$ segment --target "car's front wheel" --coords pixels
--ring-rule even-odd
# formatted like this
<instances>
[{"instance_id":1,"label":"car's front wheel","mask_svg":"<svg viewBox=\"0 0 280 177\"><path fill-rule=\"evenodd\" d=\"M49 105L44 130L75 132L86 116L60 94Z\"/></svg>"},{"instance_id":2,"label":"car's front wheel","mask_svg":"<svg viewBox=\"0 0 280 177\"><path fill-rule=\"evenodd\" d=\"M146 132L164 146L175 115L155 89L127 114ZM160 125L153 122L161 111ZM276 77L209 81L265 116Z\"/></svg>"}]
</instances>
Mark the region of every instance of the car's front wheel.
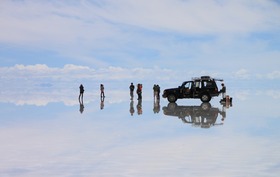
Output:
<instances>
[{"instance_id":1,"label":"car's front wheel","mask_svg":"<svg viewBox=\"0 0 280 177\"><path fill-rule=\"evenodd\" d=\"M170 95L169 94L167 98L168 100L168 101L172 103L176 102L177 98L175 95L171 94Z\"/></svg>"},{"instance_id":2,"label":"car's front wheel","mask_svg":"<svg viewBox=\"0 0 280 177\"><path fill-rule=\"evenodd\" d=\"M205 93L201 95L201 101L204 102L210 102L211 98L209 95L210 94Z\"/></svg>"}]
</instances>

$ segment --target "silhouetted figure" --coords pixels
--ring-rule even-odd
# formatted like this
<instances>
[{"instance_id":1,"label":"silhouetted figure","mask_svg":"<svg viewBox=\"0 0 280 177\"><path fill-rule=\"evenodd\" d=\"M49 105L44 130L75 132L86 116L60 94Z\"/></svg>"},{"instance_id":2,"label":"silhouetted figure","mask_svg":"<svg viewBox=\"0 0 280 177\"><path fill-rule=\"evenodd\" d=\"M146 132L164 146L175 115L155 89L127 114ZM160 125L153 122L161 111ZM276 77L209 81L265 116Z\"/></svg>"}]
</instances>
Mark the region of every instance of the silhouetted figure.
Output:
<instances>
[{"instance_id":1,"label":"silhouetted figure","mask_svg":"<svg viewBox=\"0 0 280 177\"><path fill-rule=\"evenodd\" d=\"M223 82L221 85L222 87L220 91L221 94L222 92L222 98L224 99L226 96L226 88Z\"/></svg>"},{"instance_id":2,"label":"silhouetted figure","mask_svg":"<svg viewBox=\"0 0 280 177\"><path fill-rule=\"evenodd\" d=\"M132 117L135 111L134 108L134 102L135 101L131 100L130 105L130 110L129 110Z\"/></svg>"},{"instance_id":3,"label":"silhouetted figure","mask_svg":"<svg viewBox=\"0 0 280 177\"><path fill-rule=\"evenodd\" d=\"M157 87L157 99L160 99L160 86L159 85L155 86Z\"/></svg>"},{"instance_id":4,"label":"silhouetted figure","mask_svg":"<svg viewBox=\"0 0 280 177\"><path fill-rule=\"evenodd\" d=\"M154 101L156 99L160 99L160 89L159 85L155 84L154 84L153 88L154 94Z\"/></svg>"},{"instance_id":5,"label":"silhouetted figure","mask_svg":"<svg viewBox=\"0 0 280 177\"><path fill-rule=\"evenodd\" d=\"M138 100L141 100L142 98L142 84L137 84L137 90L136 91L138 96Z\"/></svg>"},{"instance_id":6,"label":"silhouetted figure","mask_svg":"<svg viewBox=\"0 0 280 177\"><path fill-rule=\"evenodd\" d=\"M139 99L137 105L137 111L138 115L141 115L143 113L142 110L142 99Z\"/></svg>"},{"instance_id":7,"label":"silhouetted figure","mask_svg":"<svg viewBox=\"0 0 280 177\"><path fill-rule=\"evenodd\" d=\"M100 104L100 109L103 110L104 108L104 97L101 97Z\"/></svg>"},{"instance_id":8,"label":"silhouetted figure","mask_svg":"<svg viewBox=\"0 0 280 177\"><path fill-rule=\"evenodd\" d=\"M132 82L129 87L130 91L130 96L132 101L133 100L134 94L133 94L135 87Z\"/></svg>"},{"instance_id":9,"label":"silhouetted figure","mask_svg":"<svg viewBox=\"0 0 280 177\"><path fill-rule=\"evenodd\" d=\"M79 110L81 114L82 114L84 110L84 106L80 101L80 109Z\"/></svg>"},{"instance_id":10,"label":"silhouetted figure","mask_svg":"<svg viewBox=\"0 0 280 177\"><path fill-rule=\"evenodd\" d=\"M83 104L83 98L84 88L82 84L81 84L79 88L80 88L80 92L79 99L80 104L84 105Z\"/></svg>"},{"instance_id":11,"label":"silhouetted figure","mask_svg":"<svg viewBox=\"0 0 280 177\"><path fill-rule=\"evenodd\" d=\"M104 90L104 85L102 84L100 84L100 93L101 91L100 95L101 97L105 97Z\"/></svg>"}]
</instances>

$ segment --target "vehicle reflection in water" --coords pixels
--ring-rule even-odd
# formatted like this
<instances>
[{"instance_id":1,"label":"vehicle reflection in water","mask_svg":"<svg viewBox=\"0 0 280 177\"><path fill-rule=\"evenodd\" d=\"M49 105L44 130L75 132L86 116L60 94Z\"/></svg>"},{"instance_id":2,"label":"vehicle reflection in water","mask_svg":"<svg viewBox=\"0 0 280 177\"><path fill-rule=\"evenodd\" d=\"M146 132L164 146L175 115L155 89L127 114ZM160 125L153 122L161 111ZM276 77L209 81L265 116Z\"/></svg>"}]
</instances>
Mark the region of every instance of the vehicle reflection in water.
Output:
<instances>
[{"instance_id":1,"label":"vehicle reflection in water","mask_svg":"<svg viewBox=\"0 0 280 177\"><path fill-rule=\"evenodd\" d=\"M186 106L178 105L175 103L169 103L168 106L165 106L162 108L165 115L178 117L180 119L185 123L192 124L192 126L196 127L207 128L218 125L223 125L226 115L225 107L223 107L221 111L219 108L213 107L212 107L210 103L203 103L199 106ZM220 114L221 118L217 124L217 119Z\"/></svg>"}]
</instances>

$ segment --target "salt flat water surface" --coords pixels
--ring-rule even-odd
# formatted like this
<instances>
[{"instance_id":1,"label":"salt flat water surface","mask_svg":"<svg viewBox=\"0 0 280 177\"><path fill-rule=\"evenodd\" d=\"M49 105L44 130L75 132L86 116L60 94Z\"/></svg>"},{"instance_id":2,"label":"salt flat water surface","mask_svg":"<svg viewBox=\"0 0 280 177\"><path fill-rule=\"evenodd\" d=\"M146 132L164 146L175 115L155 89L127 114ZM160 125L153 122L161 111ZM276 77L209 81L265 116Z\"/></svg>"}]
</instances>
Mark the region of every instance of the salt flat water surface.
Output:
<instances>
[{"instance_id":1,"label":"salt flat water surface","mask_svg":"<svg viewBox=\"0 0 280 177\"><path fill-rule=\"evenodd\" d=\"M280 177L280 172L280 66L280 0L237 1L221 0L118 0L44 0L0 0L1 32L0 39L0 177L240 177ZM153 97L153 84L159 84L162 94L164 89L180 87L184 82L208 76L216 81L219 92L223 82L226 87L226 94L233 98L232 104L220 104L221 96L213 98L209 104L202 104L199 99L191 99L177 100L176 104L170 104L162 97L157 102ZM132 81L134 85L143 84L143 99L139 102L136 97L130 101L129 87ZM81 83L84 87L83 103L78 100ZM105 100L100 99L100 84L105 86Z\"/></svg>"},{"instance_id":2,"label":"salt flat water surface","mask_svg":"<svg viewBox=\"0 0 280 177\"><path fill-rule=\"evenodd\" d=\"M131 102L128 90L105 90L105 100L100 100L98 90L92 91L86 90L84 96L84 104L80 105L78 99L78 91L67 94L61 91L55 92L49 92L47 88L32 91L1 91L2 99L0 113L0 139L1 143L0 154L0 176L102 176L106 177L117 176L123 177L130 176L162 176L243 176L279 176L280 172L280 128L279 94L265 90L242 91L235 88L231 93L233 100L232 105L220 105L220 98L213 98L209 104L201 104L200 100L178 100L176 104L169 104L163 97L157 102L152 99L152 89L146 88L143 92L143 99L141 103L135 98Z\"/></svg>"}]
</instances>

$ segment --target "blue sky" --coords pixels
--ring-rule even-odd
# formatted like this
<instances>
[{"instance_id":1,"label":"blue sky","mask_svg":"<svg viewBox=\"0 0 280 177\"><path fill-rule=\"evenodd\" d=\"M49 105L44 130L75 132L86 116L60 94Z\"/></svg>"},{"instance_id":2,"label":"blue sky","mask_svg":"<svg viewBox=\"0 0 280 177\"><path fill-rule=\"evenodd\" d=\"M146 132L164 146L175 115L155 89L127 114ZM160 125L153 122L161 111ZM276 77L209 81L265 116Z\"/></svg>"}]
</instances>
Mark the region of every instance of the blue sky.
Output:
<instances>
[{"instance_id":1,"label":"blue sky","mask_svg":"<svg viewBox=\"0 0 280 177\"><path fill-rule=\"evenodd\" d=\"M0 80L1 130L0 139L3 145L0 151L0 174L15 176L20 174L28 176L67 174L99 174L107 176L114 176L119 173L130 176L145 176L148 172L152 176L165 176L177 174L190 174L192 176L258 176L279 175L279 131L280 67L280 2L276 0L0 0ZM224 125L211 128L207 131L183 124L181 119L164 116L162 109L159 114L154 114L153 107L152 87L154 83L160 84L161 88L177 87L182 81L202 75L208 75L225 79L228 94L233 97L233 107L227 108L227 117ZM128 86L131 82L143 84L143 115L130 116L130 102ZM80 115L78 97L81 82L85 87L84 101L85 111ZM100 110L99 83L104 83L106 97L104 110ZM177 100L181 106L201 105L201 100ZM210 101L213 107L222 108L219 102L220 98L215 98ZM167 99L161 99L161 108L168 104ZM135 101L133 106L137 109Z\"/></svg>"},{"instance_id":2,"label":"blue sky","mask_svg":"<svg viewBox=\"0 0 280 177\"><path fill-rule=\"evenodd\" d=\"M157 0L149 1L145 0L137 1L122 0L118 1L107 0L91 1L47 1L20 0L16 1L2 1L0 6L1 10L0 16L1 20L0 49L1 66L13 66L17 64L31 65L38 64L45 64L51 67L62 67L66 64L80 65L95 68L114 66L128 68L144 67L143 68L157 67L175 70L214 71L237 71L244 68L253 72L264 70L268 72L279 68L280 44L280 6L279 2L271 0L264 1L240 0L233 1L213 0L206 1L198 0Z\"/></svg>"},{"instance_id":3,"label":"blue sky","mask_svg":"<svg viewBox=\"0 0 280 177\"><path fill-rule=\"evenodd\" d=\"M279 86L280 72L280 2L275 0L236 0L232 1L214 0L143 0L139 1L121 0L89 0L71 1L3 0L0 4L0 66L1 82L6 83L15 89L21 85L50 86L63 82L78 84L82 81L126 81L125 84L135 81L157 82L165 87L176 86L184 80L197 76L206 75L223 78L230 83L234 84L234 79L263 81L268 79L270 83L278 83L274 88ZM27 83L19 78L29 79Z\"/></svg>"}]
</instances>

